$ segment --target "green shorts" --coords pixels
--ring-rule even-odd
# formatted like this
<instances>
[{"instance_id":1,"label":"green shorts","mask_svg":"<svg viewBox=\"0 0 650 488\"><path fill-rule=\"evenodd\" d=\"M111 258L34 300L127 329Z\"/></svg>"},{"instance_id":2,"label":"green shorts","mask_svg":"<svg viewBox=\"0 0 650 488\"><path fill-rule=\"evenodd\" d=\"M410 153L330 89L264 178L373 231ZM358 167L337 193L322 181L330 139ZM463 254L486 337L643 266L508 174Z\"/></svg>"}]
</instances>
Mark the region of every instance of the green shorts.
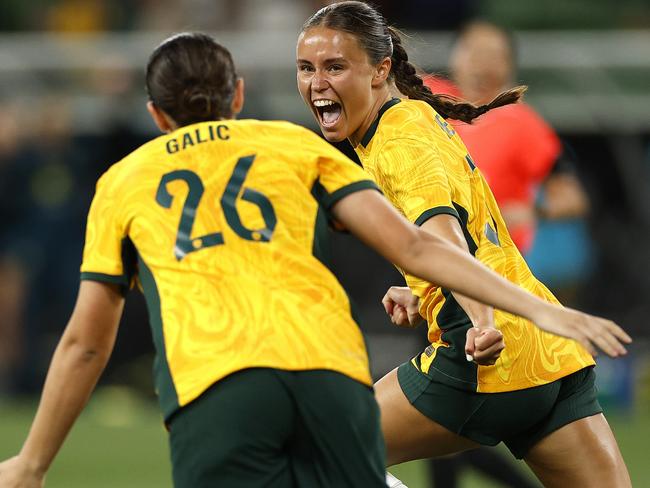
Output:
<instances>
[{"instance_id":1,"label":"green shorts","mask_svg":"<svg viewBox=\"0 0 650 488\"><path fill-rule=\"evenodd\" d=\"M197 399L172 416L169 423L174 486L178 488L247 487L385 487L385 449L380 427L378 406L371 388L338 373L324 370L291 372L273 369L257 368L240 371L217 382Z\"/></svg>"},{"instance_id":2,"label":"green shorts","mask_svg":"<svg viewBox=\"0 0 650 488\"><path fill-rule=\"evenodd\" d=\"M455 433L481 444L493 446L503 441L518 460L524 458L530 448L543 438L561 427L579 419L600 413L602 409L598 402L593 367L588 367L546 385L502 393L479 393L461 390L430 380L411 363L401 364L398 370L398 379L403 392L413 406L430 419Z\"/></svg>"}]
</instances>

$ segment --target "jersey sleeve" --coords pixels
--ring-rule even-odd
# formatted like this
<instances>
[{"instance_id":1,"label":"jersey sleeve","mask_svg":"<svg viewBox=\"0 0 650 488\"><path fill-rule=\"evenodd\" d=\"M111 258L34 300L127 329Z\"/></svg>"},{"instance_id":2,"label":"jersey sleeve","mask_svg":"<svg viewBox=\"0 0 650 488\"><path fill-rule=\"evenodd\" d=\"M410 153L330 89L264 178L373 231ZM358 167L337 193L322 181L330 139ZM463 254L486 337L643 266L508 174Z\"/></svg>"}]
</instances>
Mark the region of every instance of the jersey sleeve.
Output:
<instances>
[{"instance_id":1,"label":"jersey sleeve","mask_svg":"<svg viewBox=\"0 0 650 488\"><path fill-rule=\"evenodd\" d=\"M379 191L377 184L373 181L368 173L337 149L320 139L320 150L316 153L317 163L317 180L314 185L313 194L321 205L328 210L337 202L344 197L357 191L371 189Z\"/></svg>"},{"instance_id":2,"label":"jersey sleeve","mask_svg":"<svg viewBox=\"0 0 650 488\"><path fill-rule=\"evenodd\" d=\"M111 187L110 172L100 178L88 215L86 233L86 237L81 268L81 279L97 281L120 285L124 294L130 286L135 273L135 250L119 217L120 206L116 198L116 191Z\"/></svg>"},{"instance_id":3,"label":"jersey sleeve","mask_svg":"<svg viewBox=\"0 0 650 488\"><path fill-rule=\"evenodd\" d=\"M433 216L440 214L448 214L459 218L459 214L453 205L451 185L442 160L443 155L433 146L422 141L414 139L388 140L382 148L378 160L378 174L382 181L380 185L389 199L403 214L410 221L419 226Z\"/></svg>"},{"instance_id":4,"label":"jersey sleeve","mask_svg":"<svg viewBox=\"0 0 650 488\"><path fill-rule=\"evenodd\" d=\"M442 154L432 145L420 140L404 138L388 140L381 149L377 162L377 178L386 196L401 213L411 222L421 225L430 218L439 214L449 214L460 220L459 214L453 205L452 191L448 175L443 164L443 158L448 156ZM422 297L432 287L431 283L408 274L400 270L412 292L418 297Z\"/></svg>"}]
</instances>

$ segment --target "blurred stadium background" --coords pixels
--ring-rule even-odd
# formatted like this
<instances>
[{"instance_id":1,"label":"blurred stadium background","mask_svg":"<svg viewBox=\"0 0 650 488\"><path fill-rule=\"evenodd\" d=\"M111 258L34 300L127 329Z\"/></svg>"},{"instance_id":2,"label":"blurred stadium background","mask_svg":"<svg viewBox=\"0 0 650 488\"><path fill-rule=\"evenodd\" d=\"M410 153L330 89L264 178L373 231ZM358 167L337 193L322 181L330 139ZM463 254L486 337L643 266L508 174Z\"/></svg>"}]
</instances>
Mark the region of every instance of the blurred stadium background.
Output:
<instances>
[{"instance_id":1,"label":"blurred stadium background","mask_svg":"<svg viewBox=\"0 0 650 488\"><path fill-rule=\"evenodd\" d=\"M295 38L303 21L324 2L311 0L1 0L0 17L0 459L16 453L26 433L49 359L74 303L87 209L99 175L128 152L157 134L144 109L143 68L149 53L166 35L183 30L209 30L231 50L248 87L244 117L290 120L317 129L296 91L294 65ZM650 30L650 5L647 0L582 0L522 2L517 0L389 0L375 2L393 24L408 32L411 56L425 70L445 73L454 30L471 18L484 17L512 30L518 45L518 83L530 85L526 100L555 128L573 153L572 160L590 201L590 213L580 221L588 237L579 241L558 237L554 244L544 246L533 270L568 304L616 320L637 339L628 358L616 362L599 359L600 394L630 469L635 486L650 486L650 469L642 442L650 437L650 245ZM150 377L152 350L142 297L131 292L115 352L100 387L50 474L50 487L170 487L166 439L155 404ZM424 342L424 330L396 331L384 316L379 300L389 285L402 283L394 268L346 235L335 238L337 272L361 310L376 378L417 352ZM426 463L412 463L394 469L411 488L430 486ZM462 487L499 486L470 470L461 478Z\"/></svg>"}]
</instances>

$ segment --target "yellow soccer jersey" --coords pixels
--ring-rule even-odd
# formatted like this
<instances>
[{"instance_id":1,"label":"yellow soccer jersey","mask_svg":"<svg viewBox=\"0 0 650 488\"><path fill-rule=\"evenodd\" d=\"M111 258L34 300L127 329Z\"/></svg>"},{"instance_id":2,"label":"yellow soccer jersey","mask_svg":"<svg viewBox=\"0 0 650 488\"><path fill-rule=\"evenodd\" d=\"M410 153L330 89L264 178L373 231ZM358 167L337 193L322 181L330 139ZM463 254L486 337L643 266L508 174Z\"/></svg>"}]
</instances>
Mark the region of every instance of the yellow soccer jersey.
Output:
<instances>
[{"instance_id":1,"label":"yellow soccer jersey","mask_svg":"<svg viewBox=\"0 0 650 488\"><path fill-rule=\"evenodd\" d=\"M393 99L385 104L375 122L355 149L365 169L370 173L386 196L405 217L418 225L438 214L450 214L458 219L471 253L478 259L504 277L546 300L558 303L550 291L534 277L510 237L490 189L453 128L427 104L421 101ZM483 392L504 392L546 384L595 363L587 351L576 342L543 332L527 320L499 311L495 311L495 324L503 332L506 347L495 366L480 366L466 361L464 349L466 332L472 323L449 291L407 275L406 281L416 295L421 297L420 313L428 319L430 347L412 361L422 372L452 386Z\"/></svg>"},{"instance_id":2,"label":"yellow soccer jersey","mask_svg":"<svg viewBox=\"0 0 650 488\"><path fill-rule=\"evenodd\" d=\"M81 278L127 285L136 274L146 297L156 350L155 381L165 418L194 399L215 382L233 372L254 366L290 370L324 369L339 372L365 384L372 385L364 339L352 315L347 295L323 261L328 209L341 198L354 191L377 187L363 170L311 131L289 123L250 120L196 123L152 140L109 169L101 178L89 213Z\"/></svg>"}]
</instances>

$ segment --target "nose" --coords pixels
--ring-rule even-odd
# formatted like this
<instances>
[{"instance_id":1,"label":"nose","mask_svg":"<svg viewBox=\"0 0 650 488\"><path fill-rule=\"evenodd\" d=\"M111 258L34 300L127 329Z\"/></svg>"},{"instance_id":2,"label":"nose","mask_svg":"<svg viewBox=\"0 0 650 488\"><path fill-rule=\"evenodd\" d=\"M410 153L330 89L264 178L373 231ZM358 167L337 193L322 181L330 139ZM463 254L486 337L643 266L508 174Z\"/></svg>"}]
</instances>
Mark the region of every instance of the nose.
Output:
<instances>
[{"instance_id":1,"label":"nose","mask_svg":"<svg viewBox=\"0 0 650 488\"><path fill-rule=\"evenodd\" d=\"M329 85L326 78L322 72L316 71L313 76L312 81L312 90L317 92L321 92L328 88Z\"/></svg>"}]
</instances>

